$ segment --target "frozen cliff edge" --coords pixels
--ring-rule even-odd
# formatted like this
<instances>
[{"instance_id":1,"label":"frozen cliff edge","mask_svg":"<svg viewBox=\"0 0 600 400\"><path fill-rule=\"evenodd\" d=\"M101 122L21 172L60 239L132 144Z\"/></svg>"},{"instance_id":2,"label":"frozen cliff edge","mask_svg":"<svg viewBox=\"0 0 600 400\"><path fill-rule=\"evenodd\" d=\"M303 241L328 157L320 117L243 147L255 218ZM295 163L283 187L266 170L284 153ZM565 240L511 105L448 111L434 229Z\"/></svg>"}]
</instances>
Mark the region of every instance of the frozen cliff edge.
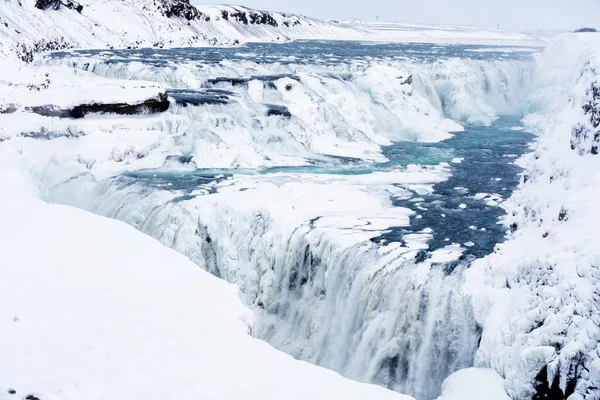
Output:
<instances>
[{"instance_id":1,"label":"frozen cliff edge","mask_svg":"<svg viewBox=\"0 0 600 400\"><path fill-rule=\"evenodd\" d=\"M248 335L253 325L253 314L239 301L237 288L203 271L186 258L127 225L66 206L50 205L39 200L26 173L18 168L12 150L2 151L2 185L12 190L0 198L0 238L2 257L0 261L0 289L2 296L0 311L0 352L3 356L0 365L0 398L79 399L83 397L123 399L186 399L195 398L218 399L365 399L411 399L406 396L375 386L350 381L331 371L301 362Z\"/></svg>"},{"instance_id":2,"label":"frozen cliff edge","mask_svg":"<svg viewBox=\"0 0 600 400\"><path fill-rule=\"evenodd\" d=\"M526 170L519 189L504 206L508 212L505 221L511 232L508 241L498 246L494 254L473 264L467 275L466 290L472 295L477 316L484 328L475 366L495 369L505 380L506 393L513 399L600 399L600 239L595 229L600 222L600 212L597 206L600 177L600 158L596 155L599 136L600 34L583 34L561 36L549 46L539 59L536 84L529 100L530 115L524 120L539 136L533 152L520 161Z\"/></svg>"}]
</instances>

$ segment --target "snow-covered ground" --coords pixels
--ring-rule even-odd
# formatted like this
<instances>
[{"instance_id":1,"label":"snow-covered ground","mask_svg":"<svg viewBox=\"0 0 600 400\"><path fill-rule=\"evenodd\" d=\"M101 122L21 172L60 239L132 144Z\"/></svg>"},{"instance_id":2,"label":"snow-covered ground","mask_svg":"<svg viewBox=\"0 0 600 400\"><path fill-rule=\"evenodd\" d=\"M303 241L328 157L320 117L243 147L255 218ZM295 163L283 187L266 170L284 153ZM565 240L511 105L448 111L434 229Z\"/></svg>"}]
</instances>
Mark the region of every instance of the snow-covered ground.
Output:
<instances>
[{"instance_id":1,"label":"snow-covered ground","mask_svg":"<svg viewBox=\"0 0 600 400\"><path fill-rule=\"evenodd\" d=\"M355 20L339 21L339 25L355 28L360 28L369 34L370 40L378 40L395 42L444 43L460 43L506 45L516 44L521 45L538 45L544 43L551 37L552 33L519 32L485 29L469 26L450 26L386 22L378 22Z\"/></svg>"},{"instance_id":2,"label":"snow-covered ground","mask_svg":"<svg viewBox=\"0 0 600 400\"><path fill-rule=\"evenodd\" d=\"M571 34L557 39L547 48L539 61L536 88L529 98L531 113L525 120L528 126L539 135L534 151L520 161L526 170L521 188L504 206L507 211L506 223L514 231L507 242L499 245L495 253L473 265L468 273L466 289L473 297L477 317L483 326L483 335L475 365L493 368L505 378L505 387L510 398L530 398L534 393L568 397L572 399L599 399L600 365L600 245L596 229L600 220L600 213L597 206L600 160L593 149L598 141L600 62L600 36L596 34Z\"/></svg>"},{"instance_id":3,"label":"snow-covered ground","mask_svg":"<svg viewBox=\"0 0 600 400\"><path fill-rule=\"evenodd\" d=\"M249 336L253 326L253 316L237 297L237 288L203 271L183 256L124 224L69 207L47 204L38 199L29 177L12 162L10 153L2 152L0 184L11 191L0 197L0 239L2 254L0 261L0 353L0 375L1 399L23 399L29 396L42 399L165 399L240 399L399 399L411 398L376 386L352 382L331 371L298 361Z\"/></svg>"},{"instance_id":4,"label":"snow-covered ground","mask_svg":"<svg viewBox=\"0 0 600 400\"><path fill-rule=\"evenodd\" d=\"M544 42L537 35L464 27L442 27L399 24L325 21L302 16L280 13L269 13L238 6L196 6L199 12L190 10L189 2L178 0L163 0L152 2L145 0L106 1L84 0L78 3L83 7L81 11L61 5L59 1L45 1L59 5L56 11L52 5L44 11L35 7L36 0L7 0L0 3L0 55L16 51L22 59L29 60L38 52L64 48L178 47L212 45L233 45L249 41L287 41L295 39L370 40L402 42L468 43L527 45L540 44Z\"/></svg>"}]
</instances>

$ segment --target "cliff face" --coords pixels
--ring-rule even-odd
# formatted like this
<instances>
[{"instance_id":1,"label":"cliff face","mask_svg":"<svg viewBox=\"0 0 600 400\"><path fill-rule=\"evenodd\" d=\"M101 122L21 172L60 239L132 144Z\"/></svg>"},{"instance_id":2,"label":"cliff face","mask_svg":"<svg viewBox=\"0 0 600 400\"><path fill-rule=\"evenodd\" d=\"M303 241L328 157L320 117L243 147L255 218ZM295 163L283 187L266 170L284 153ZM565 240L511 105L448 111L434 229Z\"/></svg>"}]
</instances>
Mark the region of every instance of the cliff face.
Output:
<instances>
[{"instance_id":1,"label":"cliff face","mask_svg":"<svg viewBox=\"0 0 600 400\"><path fill-rule=\"evenodd\" d=\"M586 92L586 100L582 106L582 110L585 116L582 121L574 125L572 129L571 148L578 151L579 154L583 155L589 153L596 155L598 154L598 145L600 142L600 83L596 81L592 83L590 87Z\"/></svg>"},{"instance_id":2,"label":"cliff face","mask_svg":"<svg viewBox=\"0 0 600 400\"><path fill-rule=\"evenodd\" d=\"M596 156L600 139L600 92L598 82L600 75L600 41L595 34L572 34L560 38L548 47L539 59L536 76L537 82L529 100L530 115L525 118L526 124L539 136L533 152L520 161L525 170L520 188L504 206L507 210L506 225L510 227L509 240L499 246L492 255L474 264L470 271L467 286L484 329L480 348L476 358L476 366L493 368L504 377L507 392L513 399L576 399L597 400L600 396L600 243L596 228L600 223L600 212L597 206L600 193L600 159Z\"/></svg>"}]
</instances>

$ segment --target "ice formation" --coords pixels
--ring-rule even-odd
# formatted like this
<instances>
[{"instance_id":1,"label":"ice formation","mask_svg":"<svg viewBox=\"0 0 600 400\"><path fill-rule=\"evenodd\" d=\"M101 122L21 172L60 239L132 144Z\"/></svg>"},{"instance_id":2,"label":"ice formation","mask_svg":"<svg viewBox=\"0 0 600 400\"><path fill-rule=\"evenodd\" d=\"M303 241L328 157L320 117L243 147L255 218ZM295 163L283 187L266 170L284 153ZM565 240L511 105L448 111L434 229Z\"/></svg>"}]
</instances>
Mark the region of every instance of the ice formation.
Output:
<instances>
[{"instance_id":1,"label":"ice formation","mask_svg":"<svg viewBox=\"0 0 600 400\"><path fill-rule=\"evenodd\" d=\"M190 50L173 50L178 62L159 60L160 54L141 49L132 56L106 48L235 45L248 40L278 41L331 38L382 40L387 36L365 23L325 21L227 6L190 7L186 1L82 3L8 1L0 4L0 153L3 165L2 185L16 190L2 199L4 259L11 261L2 265L4 304L19 304L19 310L1 308L9 360L0 383L17 391L74 398L111 389L112 397L187 397L208 385L214 398L237 397L236 387L257 398L308 397L402 398L385 390L349 382L332 373L296 361L247 336L247 330L300 359L324 366L357 380L372 382L425 399L449 399L493 393L494 398L545 398L597 399L600 379L598 285L594 169L597 154L600 48L596 34L568 35L553 42L538 59L445 57L437 60L391 57L309 62L280 58L265 62L241 50L234 60L203 61ZM354 174L352 170L387 161L382 148L398 140L434 142L446 139L463 126L490 126L500 114L526 114L526 127L539 135L533 153L518 162L525 168L521 187L507 202L496 192L464 194L474 201L505 208L508 239L489 256L472 264L463 256L474 242L450 243L427 254L431 228L409 233L391 244L376 240L392 228L408 228L416 211L395 204L431 194L434 185L450 178L450 164L399 167ZM412 29L395 25L395 39L483 43L493 41L531 45L537 42L529 36L454 28ZM75 120L60 114L81 106L144 102L169 97L167 112L123 116L91 115ZM122 220L184 255L205 270L238 286L257 318L255 326L229 286L192 267L190 262L121 224L69 208L41 203L36 196ZM73 48L103 48L107 51L69 52L32 62L39 51ZM239 387L221 379L235 365L233 377L246 380ZM295 391L277 384L284 374L293 376ZM70 368L51 368L51 362L68 355ZM198 366L195 354L210 354L211 367ZM122 378L126 376L144 391L133 394ZM465 50L479 55L496 49L476 46ZM43 344L36 332L54 326ZM310 174L275 168L313 168ZM167 376L177 387L159 387ZM33 253L24 238L36 245ZM452 164L469 162L455 157Z\"/></svg>"},{"instance_id":2,"label":"ice formation","mask_svg":"<svg viewBox=\"0 0 600 400\"><path fill-rule=\"evenodd\" d=\"M600 62L600 41L596 35L574 34L558 39L547 48L539 61L536 87L529 99L530 114L525 120L539 135L534 152L520 161L526 169L520 190L504 205L508 213L505 222L513 232L507 242L500 245L494 254L475 263L468 273L467 290L473 297L477 318L483 326L483 336L474 365L495 368L505 379L505 388L510 398L544 398L599 399L600 365L600 331L598 245L594 228L599 217L596 207L596 179L598 160L594 153L594 140L597 135L597 92Z\"/></svg>"}]
</instances>

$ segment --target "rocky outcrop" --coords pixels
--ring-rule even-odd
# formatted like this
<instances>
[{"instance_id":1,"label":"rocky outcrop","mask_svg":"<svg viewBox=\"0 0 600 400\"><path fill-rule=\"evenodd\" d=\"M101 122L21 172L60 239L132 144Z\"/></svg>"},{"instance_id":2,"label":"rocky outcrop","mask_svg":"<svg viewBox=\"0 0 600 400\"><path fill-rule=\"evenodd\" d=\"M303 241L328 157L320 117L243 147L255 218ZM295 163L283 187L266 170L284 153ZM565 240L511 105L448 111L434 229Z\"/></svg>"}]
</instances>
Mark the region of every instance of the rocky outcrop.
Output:
<instances>
[{"instance_id":1,"label":"rocky outcrop","mask_svg":"<svg viewBox=\"0 0 600 400\"><path fill-rule=\"evenodd\" d=\"M210 17L200 12L197 8L190 4L189 0L160 0L158 5L161 12L164 16L169 18L174 17L185 19L189 21L193 20L202 19L205 21L210 21Z\"/></svg>"},{"instance_id":2,"label":"rocky outcrop","mask_svg":"<svg viewBox=\"0 0 600 400\"><path fill-rule=\"evenodd\" d=\"M236 9L235 11L222 10L221 16L225 21L234 20L242 23L245 25L251 24L254 25L269 25L273 27L278 27L279 24L271 14L267 12L251 10L240 10Z\"/></svg>"},{"instance_id":3,"label":"rocky outcrop","mask_svg":"<svg viewBox=\"0 0 600 400\"><path fill-rule=\"evenodd\" d=\"M81 13L83 9L83 5L77 2L69 0L64 2L61 0L36 0L35 7L42 10L49 10L47 9L58 10L63 6L69 9L73 9L80 13Z\"/></svg>"},{"instance_id":4,"label":"rocky outcrop","mask_svg":"<svg viewBox=\"0 0 600 400\"><path fill-rule=\"evenodd\" d=\"M582 106L585 116L584 120L574 125L572 129L571 138L571 149L576 150L582 155L591 153L597 155L600 142L600 82L594 82L586 92L588 100Z\"/></svg>"},{"instance_id":5,"label":"rocky outcrop","mask_svg":"<svg viewBox=\"0 0 600 400\"><path fill-rule=\"evenodd\" d=\"M49 41L44 39L37 41L30 45L22 44L24 43L19 44L16 48L16 54L23 62L28 63L32 62L35 54L49 51L62 50L74 47L74 46L62 37L56 40L51 40Z\"/></svg>"},{"instance_id":6,"label":"rocky outcrop","mask_svg":"<svg viewBox=\"0 0 600 400\"><path fill-rule=\"evenodd\" d=\"M25 110L34 113L44 116L64 118L82 118L89 114L117 114L122 115L151 114L166 111L170 104L166 93L160 93L158 96L141 102L132 104L122 103L98 103L82 104L69 109L62 109L54 105L50 105L26 107Z\"/></svg>"},{"instance_id":7,"label":"rocky outcrop","mask_svg":"<svg viewBox=\"0 0 600 400\"><path fill-rule=\"evenodd\" d=\"M290 118L292 115L288 108L282 105L266 104L267 108L267 116L280 116L288 118Z\"/></svg>"}]
</instances>

